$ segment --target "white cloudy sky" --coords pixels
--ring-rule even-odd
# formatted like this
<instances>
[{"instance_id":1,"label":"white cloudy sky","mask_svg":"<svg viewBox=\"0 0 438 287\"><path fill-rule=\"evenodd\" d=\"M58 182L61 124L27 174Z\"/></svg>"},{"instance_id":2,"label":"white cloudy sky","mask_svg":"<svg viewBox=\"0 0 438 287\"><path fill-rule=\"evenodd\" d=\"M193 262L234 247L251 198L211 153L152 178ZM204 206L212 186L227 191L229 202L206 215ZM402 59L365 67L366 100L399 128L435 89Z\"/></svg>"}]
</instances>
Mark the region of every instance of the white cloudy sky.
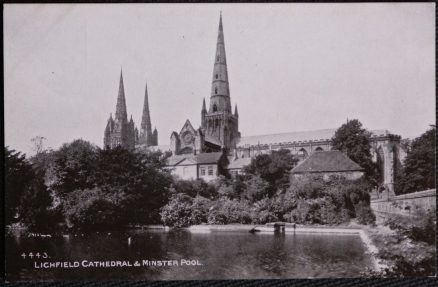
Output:
<instances>
[{"instance_id":1,"label":"white cloudy sky","mask_svg":"<svg viewBox=\"0 0 438 287\"><path fill-rule=\"evenodd\" d=\"M339 127L348 118L358 118L368 129L386 129L406 137L418 136L435 122L435 8L434 3L354 4L156 4L72 5L68 4L46 5L4 5L5 145L30 153L30 139L35 136L47 137L46 145L55 148L76 138L83 138L101 146L105 126L110 112L114 114L121 66L123 70L128 112L139 127L146 80L148 84L152 123L159 130L159 144L168 144L171 131L179 131L188 117L196 128L200 123L200 113L203 97L209 98L219 16L222 9L232 104L238 103L242 136Z\"/></svg>"}]
</instances>

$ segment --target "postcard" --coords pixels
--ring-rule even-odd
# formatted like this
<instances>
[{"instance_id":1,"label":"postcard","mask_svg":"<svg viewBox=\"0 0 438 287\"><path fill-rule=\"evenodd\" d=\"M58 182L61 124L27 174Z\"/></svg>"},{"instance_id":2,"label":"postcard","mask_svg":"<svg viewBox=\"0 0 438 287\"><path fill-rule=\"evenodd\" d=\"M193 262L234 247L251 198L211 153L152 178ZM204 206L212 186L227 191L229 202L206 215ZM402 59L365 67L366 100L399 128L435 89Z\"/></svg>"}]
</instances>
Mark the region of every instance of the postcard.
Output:
<instances>
[{"instance_id":1,"label":"postcard","mask_svg":"<svg viewBox=\"0 0 438 287\"><path fill-rule=\"evenodd\" d=\"M167 280L436 277L436 244L435 3L258 3L203 4L4 4L5 212L5 278L7 282L81 280Z\"/></svg>"}]
</instances>

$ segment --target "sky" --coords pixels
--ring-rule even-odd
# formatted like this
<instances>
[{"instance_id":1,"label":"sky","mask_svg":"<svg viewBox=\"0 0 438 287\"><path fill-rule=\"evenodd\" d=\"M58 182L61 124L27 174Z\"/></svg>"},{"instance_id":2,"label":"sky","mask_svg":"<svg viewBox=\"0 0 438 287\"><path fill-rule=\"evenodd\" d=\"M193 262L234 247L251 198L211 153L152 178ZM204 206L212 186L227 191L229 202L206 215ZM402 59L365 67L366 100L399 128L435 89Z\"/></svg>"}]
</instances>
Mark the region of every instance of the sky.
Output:
<instances>
[{"instance_id":1,"label":"sky","mask_svg":"<svg viewBox=\"0 0 438 287\"><path fill-rule=\"evenodd\" d=\"M364 3L334 4L330 3L240 4L4 4L4 101L5 145L32 155L31 139L39 135L45 138L45 147L56 148L79 137L102 147L104 131L110 113L115 113L120 73L122 68L128 113L140 127L145 88L147 82L152 125L158 129L160 146L169 144L171 131L180 131L187 118L196 127L200 127L202 100L209 102L220 10L222 12L231 99L232 105L237 104L239 112L239 128L242 136L334 128L353 118L359 119L367 129L386 129L405 138L419 136L435 122L435 3Z\"/></svg>"}]
</instances>

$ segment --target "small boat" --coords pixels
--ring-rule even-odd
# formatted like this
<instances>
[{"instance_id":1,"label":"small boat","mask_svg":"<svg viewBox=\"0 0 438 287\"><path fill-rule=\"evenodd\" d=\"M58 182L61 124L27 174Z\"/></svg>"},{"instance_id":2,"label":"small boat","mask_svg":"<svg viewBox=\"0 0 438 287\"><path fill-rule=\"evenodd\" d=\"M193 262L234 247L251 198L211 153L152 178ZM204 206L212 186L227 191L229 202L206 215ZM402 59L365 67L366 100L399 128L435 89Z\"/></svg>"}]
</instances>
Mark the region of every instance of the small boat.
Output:
<instances>
[{"instance_id":1,"label":"small boat","mask_svg":"<svg viewBox=\"0 0 438 287\"><path fill-rule=\"evenodd\" d=\"M258 228L257 230L255 226L254 228L253 228L250 230L248 231L251 233L260 232L260 231Z\"/></svg>"}]
</instances>

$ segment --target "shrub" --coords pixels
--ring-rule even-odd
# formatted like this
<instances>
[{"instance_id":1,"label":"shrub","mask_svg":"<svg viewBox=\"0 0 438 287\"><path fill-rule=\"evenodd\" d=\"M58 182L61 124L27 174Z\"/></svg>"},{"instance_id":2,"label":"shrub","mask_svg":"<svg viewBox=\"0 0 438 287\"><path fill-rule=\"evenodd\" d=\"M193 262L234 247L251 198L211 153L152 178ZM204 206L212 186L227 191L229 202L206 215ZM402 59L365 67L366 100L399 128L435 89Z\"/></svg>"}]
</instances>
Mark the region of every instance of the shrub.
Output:
<instances>
[{"instance_id":1,"label":"shrub","mask_svg":"<svg viewBox=\"0 0 438 287\"><path fill-rule=\"evenodd\" d=\"M161 208L160 216L163 223L167 226L179 228L188 226L192 224L192 198L185 194L179 193L173 195L170 200L168 204Z\"/></svg>"},{"instance_id":2,"label":"shrub","mask_svg":"<svg viewBox=\"0 0 438 287\"><path fill-rule=\"evenodd\" d=\"M201 196L196 196L193 200L193 202L191 208L191 215L190 220L191 224L197 224L206 223L208 220L208 213L212 205L212 201L208 199Z\"/></svg>"},{"instance_id":3,"label":"shrub","mask_svg":"<svg viewBox=\"0 0 438 287\"><path fill-rule=\"evenodd\" d=\"M94 199L90 202L83 205L78 206L74 213L69 213L68 220L70 222L72 229L86 231L109 230L121 228L125 225L122 224L121 213L119 207L112 203L104 199L100 198L98 199Z\"/></svg>"},{"instance_id":4,"label":"shrub","mask_svg":"<svg viewBox=\"0 0 438 287\"><path fill-rule=\"evenodd\" d=\"M384 223L386 225L390 228L397 231L401 235L406 236L413 240L417 241L421 241L425 242L429 244L435 244L436 228L436 209L432 209L427 211L419 211L412 217L405 216L401 215L392 215L387 218Z\"/></svg>"},{"instance_id":5,"label":"shrub","mask_svg":"<svg viewBox=\"0 0 438 287\"><path fill-rule=\"evenodd\" d=\"M356 216L358 223L363 224L371 224L375 223L376 218L370 207L370 206L363 202L358 203L360 204L355 205L355 210Z\"/></svg>"},{"instance_id":6,"label":"shrub","mask_svg":"<svg viewBox=\"0 0 438 287\"><path fill-rule=\"evenodd\" d=\"M251 223L251 209L249 203L246 201L239 201L222 198L216 202L216 203L210 210L208 217L208 224L220 224L241 223L246 224Z\"/></svg>"}]
</instances>

